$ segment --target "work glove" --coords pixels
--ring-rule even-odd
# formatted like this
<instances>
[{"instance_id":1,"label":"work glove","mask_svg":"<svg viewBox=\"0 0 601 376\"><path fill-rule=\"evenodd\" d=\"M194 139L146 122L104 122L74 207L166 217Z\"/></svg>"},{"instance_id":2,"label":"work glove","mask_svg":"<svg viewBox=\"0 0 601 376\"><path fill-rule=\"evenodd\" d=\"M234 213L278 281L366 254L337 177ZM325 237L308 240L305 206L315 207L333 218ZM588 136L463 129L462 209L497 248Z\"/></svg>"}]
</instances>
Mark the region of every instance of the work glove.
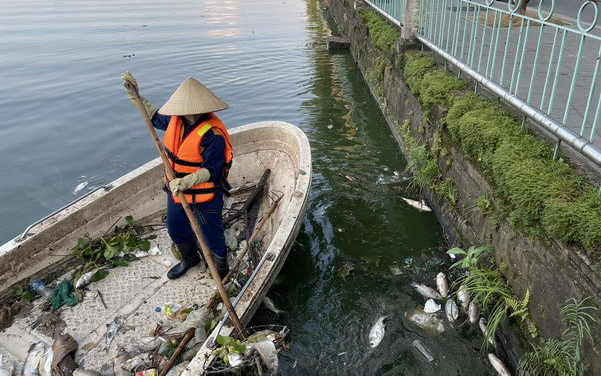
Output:
<instances>
[{"instance_id":1,"label":"work glove","mask_svg":"<svg viewBox=\"0 0 601 376\"><path fill-rule=\"evenodd\" d=\"M147 99L139 94L139 88L136 80L131 73L132 72L127 71L127 72L121 74L122 79L127 91L128 95L130 101L135 105L135 95L134 88L138 93L143 104L150 118L152 118L157 110L157 108L150 103ZM131 86L126 86L127 83L135 88L129 87Z\"/></svg>"},{"instance_id":2,"label":"work glove","mask_svg":"<svg viewBox=\"0 0 601 376\"><path fill-rule=\"evenodd\" d=\"M201 169L193 173L187 175L182 178L177 178L173 180L169 183L169 188L173 195L177 196L180 191L184 191L195 185L206 182L210 179L210 173L206 168L201 168Z\"/></svg>"}]
</instances>

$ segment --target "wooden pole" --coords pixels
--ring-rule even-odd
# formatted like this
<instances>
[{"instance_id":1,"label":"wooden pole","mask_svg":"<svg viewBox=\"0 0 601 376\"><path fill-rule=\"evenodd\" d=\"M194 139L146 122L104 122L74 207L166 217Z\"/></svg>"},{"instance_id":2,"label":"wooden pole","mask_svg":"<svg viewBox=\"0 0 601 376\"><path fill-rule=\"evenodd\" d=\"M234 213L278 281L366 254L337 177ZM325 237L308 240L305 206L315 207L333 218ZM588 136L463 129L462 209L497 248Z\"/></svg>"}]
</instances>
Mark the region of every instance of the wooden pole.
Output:
<instances>
[{"instance_id":1,"label":"wooden pole","mask_svg":"<svg viewBox=\"0 0 601 376\"><path fill-rule=\"evenodd\" d=\"M211 256L211 252L207 245L196 218L193 213L185 197L184 193L180 191L178 195L181 201L182 206L188 218L189 222L198 242L215 284L224 304L228 311L231 320L238 332L242 333L243 327L235 310L228 296ZM133 94L136 106L143 116L147 127L157 150L163 162L167 177L169 181L175 179L175 173L169 161L162 144L157 135L149 115L139 95L137 87L126 82L123 84L127 90Z\"/></svg>"},{"instance_id":2,"label":"wooden pole","mask_svg":"<svg viewBox=\"0 0 601 376\"><path fill-rule=\"evenodd\" d=\"M160 372L158 376L165 376L173 366L178 358L184 350L186 346L195 335L195 328L189 328L185 333L183 338L176 349L174 353L164 366Z\"/></svg>"}]
</instances>

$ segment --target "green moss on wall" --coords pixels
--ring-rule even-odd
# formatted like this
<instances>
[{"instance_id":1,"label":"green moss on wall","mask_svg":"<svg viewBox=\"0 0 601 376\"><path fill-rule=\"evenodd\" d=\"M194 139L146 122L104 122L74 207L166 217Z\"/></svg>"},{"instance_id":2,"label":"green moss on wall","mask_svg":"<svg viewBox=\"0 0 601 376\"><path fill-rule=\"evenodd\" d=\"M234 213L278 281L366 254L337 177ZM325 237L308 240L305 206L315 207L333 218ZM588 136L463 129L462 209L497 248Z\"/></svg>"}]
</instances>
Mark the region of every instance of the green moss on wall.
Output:
<instances>
[{"instance_id":1,"label":"green moss on wall","mask_svg":"<svg viewBox=\"0 0 601 376\"><path fill-rule=\"evenodd\" d=\"M360 15L363 21L368 27L370 36L377 48L383 53L388 54L393 51L395 42L400 36L400 32L398 28L393 26L383 19L380 15L373 11L369 10L360 11Z\"/></svg>"},{"instance_id":2,"label":"green moss on wall","mask_svg":"<svg viewBox=\"0 0 601 376\"><path fill-rule=\"evenodd\" d=\"M408 156L408 164L406 169L412 174L415 184L422 188L426 188L435 192L440 197L448 198L455 205L457 198L457 192L451 179L445 179L442 174L438 166L436 158L432 155L425 145L420 145L411 133L410 124L407 120L403 125L397 125L399 132L404 144L404 148Z\"/></svg>"},{"instance_id":3,"label":"green moss on wall","mask_svg":"<svg viewBox=\"0 0 601 376\"><path fill-rule=\"evenodd\" d=\"M457 78L446 72L436 69L434 59L423 53L409 52L404 56L403 72L411 91L416 94L426 109L435 104L449 110L443 119L443 123L453 142L469 160L476 164L494 188L496 206L512 225L531 235L542 237L550 236L569 244L580 244L591 254L601 255L601 193L588 183L562 160L552 160L552 148L533 135L521 133L519 123L504 109L478 96L467 93L465 83L459 84Z\"/></svg>"}]
</instances>

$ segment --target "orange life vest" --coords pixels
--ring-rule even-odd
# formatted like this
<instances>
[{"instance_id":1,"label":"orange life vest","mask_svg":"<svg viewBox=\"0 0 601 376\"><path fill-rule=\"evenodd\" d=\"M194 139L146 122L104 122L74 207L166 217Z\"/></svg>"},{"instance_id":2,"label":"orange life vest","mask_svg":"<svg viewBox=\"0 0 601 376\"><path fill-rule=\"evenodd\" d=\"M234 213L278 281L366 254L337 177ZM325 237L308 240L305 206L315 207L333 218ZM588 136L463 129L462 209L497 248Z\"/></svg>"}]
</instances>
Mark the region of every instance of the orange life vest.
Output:
<instances>
[{"instance_id":1,"label":"orange life vest","mask_svg":"<svg viewBox=\"0 0 601 376\"><path fill-rule=\"evenodd\" d=\"M171 165L176 173L176 178L180 178L188 174L196 172L202 167L203 159L201 152L201 144L205 134L211 129L218 136L224 137L225 141L225 163L222 169L221 176L211 176L211 181L198 184L184 191L186 199L188 203L198 203L207 202L213 199L216 191L221 190L226 193L231 188L227 182L227 178L233 157L231 141L228 132L219 118L210 112L208 119L202 122L191 131L184 137L184 126L180 117L172 116L168 125L164 138L165 149ZM173 196L175 203L181 203L179 197Z\"/></svg>"}]
</instances>

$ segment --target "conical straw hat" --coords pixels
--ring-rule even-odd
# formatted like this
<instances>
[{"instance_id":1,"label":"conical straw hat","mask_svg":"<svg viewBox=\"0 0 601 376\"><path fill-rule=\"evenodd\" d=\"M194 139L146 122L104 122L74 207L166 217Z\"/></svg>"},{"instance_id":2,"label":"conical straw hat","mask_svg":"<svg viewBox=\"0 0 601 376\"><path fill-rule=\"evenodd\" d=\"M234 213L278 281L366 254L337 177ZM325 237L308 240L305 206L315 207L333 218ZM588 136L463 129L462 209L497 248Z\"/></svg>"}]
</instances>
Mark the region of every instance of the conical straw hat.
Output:
<instances>
[{"instance_id":1,"label":"conical straw hat","mask_svg":"<svg viewBox=\"0 0 601 376\"><path fill-rule=\"evenodd\" d=\"M159 114L164 115L177 116L201 114L219 111L229 108L229 106L198 81L194 78L188 77L177 89L163 106L158 110Z\"/></svg>"}]
</instances>

